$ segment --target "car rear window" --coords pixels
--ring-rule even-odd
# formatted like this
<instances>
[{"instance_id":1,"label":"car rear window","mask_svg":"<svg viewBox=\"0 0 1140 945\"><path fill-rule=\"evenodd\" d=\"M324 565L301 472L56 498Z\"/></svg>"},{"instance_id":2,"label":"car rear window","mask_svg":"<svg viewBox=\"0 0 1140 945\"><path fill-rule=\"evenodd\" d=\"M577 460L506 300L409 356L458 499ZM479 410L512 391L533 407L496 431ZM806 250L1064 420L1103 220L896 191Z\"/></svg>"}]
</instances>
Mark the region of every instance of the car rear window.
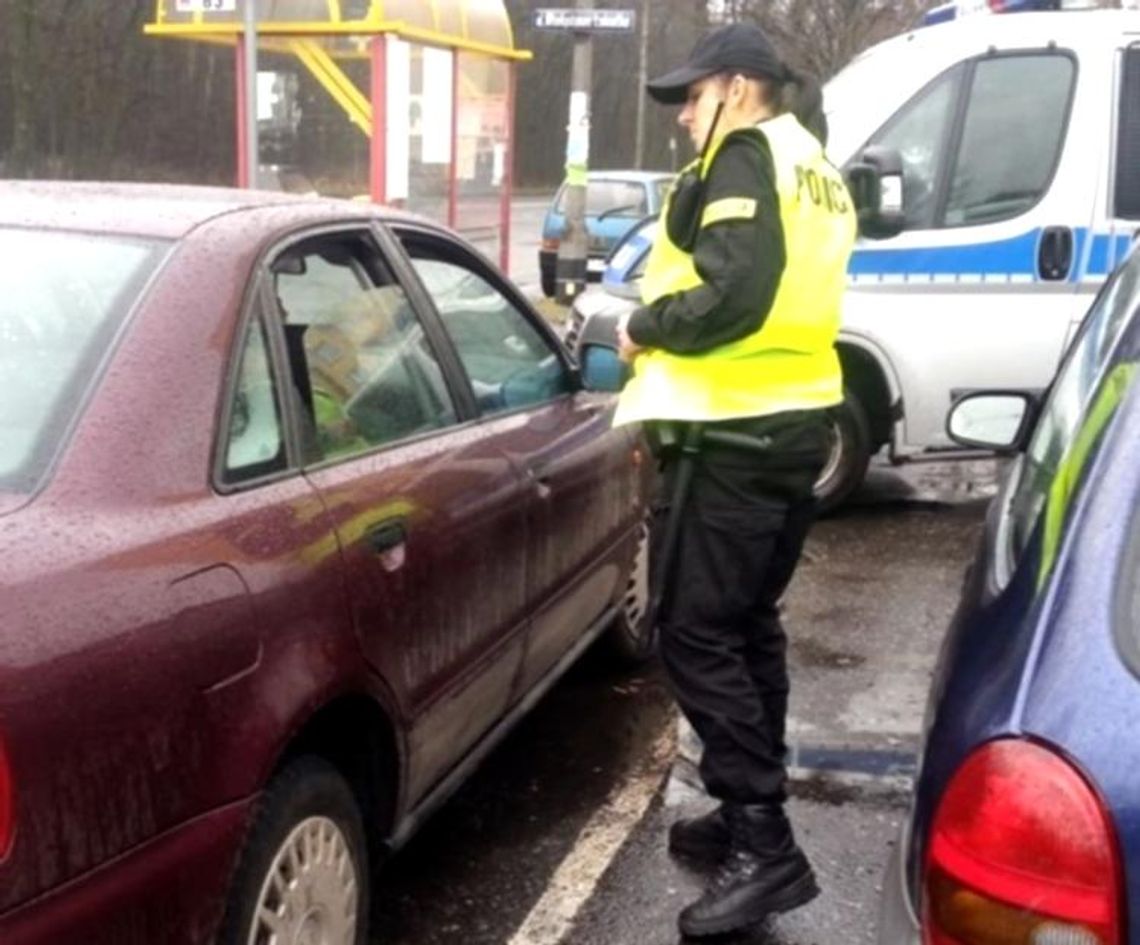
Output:
<instances>
[{"instance_id":1,"label":"car rear window","mask_svg":"<svg viewBox=\"0 0 1140 945\"><path fill-rule=\"evenodd\" d=\"M0 490L22 493L34 491L77 412L111 342L148 275L155 269L165 243L82 234L0 228L0 379Z\"/></svg>"},{"instance_id":2,"label":"car rear window","mask_svg":"<svg viewBox=\"0 0 1140 945\"><path fill-rule=\"evenodd\" d=\"M645 187L639 182L604 180L589 180L587 188L587 201L586 212L588 216L597 216L603 213L613 216L623 216L639 218L649 212ZM565 213L566 187L559 194L557 209L559 213Z\"/></svg>"}]
</instances>

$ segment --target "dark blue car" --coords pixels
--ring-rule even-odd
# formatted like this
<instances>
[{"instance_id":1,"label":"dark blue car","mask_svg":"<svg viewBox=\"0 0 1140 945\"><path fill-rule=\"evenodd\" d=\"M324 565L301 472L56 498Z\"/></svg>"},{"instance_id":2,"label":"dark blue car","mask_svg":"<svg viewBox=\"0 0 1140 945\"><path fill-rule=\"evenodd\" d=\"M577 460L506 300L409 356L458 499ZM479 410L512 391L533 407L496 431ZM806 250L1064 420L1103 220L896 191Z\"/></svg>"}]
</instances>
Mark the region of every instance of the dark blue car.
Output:
<instances>
[{"instance_id":1,"label":"dark blue car","mask_svg":"<svg viewBox=\"0 0 1140 945\"><path fill-rule=\"evenodd\" d=\"M975 392L957 403L948 420L951 436L967 445L1010 448L1018 454L988 515L983 546L967 578L958 612L944 642L927 709L926 738L910 816L888 869L880 921L881 945L1140 945L1140 924L1131 915L1140 905L1140 383L1140 254L1134 252L1098 295L1048 392L1040 400L1031 394Z\"/></svg>"}]
</instances>

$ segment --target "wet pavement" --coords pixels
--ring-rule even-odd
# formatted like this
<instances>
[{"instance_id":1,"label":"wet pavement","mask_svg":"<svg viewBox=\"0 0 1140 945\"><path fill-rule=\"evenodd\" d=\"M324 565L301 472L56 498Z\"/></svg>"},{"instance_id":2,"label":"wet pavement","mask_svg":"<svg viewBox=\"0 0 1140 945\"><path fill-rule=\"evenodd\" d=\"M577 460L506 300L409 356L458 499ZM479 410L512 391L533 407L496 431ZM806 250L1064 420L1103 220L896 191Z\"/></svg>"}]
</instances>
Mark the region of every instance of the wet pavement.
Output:
<instances>
[{"instance_id":1,"label":"wet pavement","mask_svg":"<svg viewBox=\"0 0 1140 945\"><path fill-rule=\"evenodd\" d=\"M591 653L549 695L470 782L389 865L378 881L380 923L373 945L671 945L679 941L675 914L701 891L702 875L672 860L663 848L668 823L709 805L694 784L695 741L679 723L658 665L629 676L613 671L599 653ZM920 464L896 470L877 463L854 503L816 526L786 603L793 691L788 725L794 786L789 812L824 889L818 900L759 929L714 942L824 945L873 942L880 878L907 804L905 792L919 738L927 686L939 643L979 535L985 502L997 486L995 462Z\"/></svg>"}]
</instances>

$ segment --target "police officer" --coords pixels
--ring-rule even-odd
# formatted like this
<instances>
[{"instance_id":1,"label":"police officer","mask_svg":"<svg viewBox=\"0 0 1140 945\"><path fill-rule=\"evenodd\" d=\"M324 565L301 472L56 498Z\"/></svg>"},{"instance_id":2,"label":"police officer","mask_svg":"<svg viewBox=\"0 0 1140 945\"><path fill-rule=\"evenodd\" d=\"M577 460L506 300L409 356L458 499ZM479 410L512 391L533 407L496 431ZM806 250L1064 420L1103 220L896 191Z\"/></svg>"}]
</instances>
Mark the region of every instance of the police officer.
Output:
<instances>
[{"instance_id":1,"label":"police officer","mask_svg":"<svg viewBox=\"0 0 1140 945\"><path fill-rule=\"evenodd\" d=\"M855 234L855 212L841 176L822 154L820 113L805 117L814 135L784 106L795 91L818 107L819 97L785 67L762 30L736 23L712 31L698 42L685 65L647 84L656 101L683 106L679 118L701 156L680 175L671 192L642 282L643 303L618 330L623 356L635 370L619 401L616 423L647 421L659 444L667 496L683 457L666 444L701 436L668 583L672 596L659 615L662 655L680 707L704 742L701 777L719 806L707 815L672 825L670 850L718 865L704 896L680 913L680 929L690 937L726 933L798 906L818 895L814 876L785 815L786 642L777 604L795 569L813 514L812 488L829 450L828 410L842 401L842 377L835 348L846 269Z\"/></svg>"}]
</instances>

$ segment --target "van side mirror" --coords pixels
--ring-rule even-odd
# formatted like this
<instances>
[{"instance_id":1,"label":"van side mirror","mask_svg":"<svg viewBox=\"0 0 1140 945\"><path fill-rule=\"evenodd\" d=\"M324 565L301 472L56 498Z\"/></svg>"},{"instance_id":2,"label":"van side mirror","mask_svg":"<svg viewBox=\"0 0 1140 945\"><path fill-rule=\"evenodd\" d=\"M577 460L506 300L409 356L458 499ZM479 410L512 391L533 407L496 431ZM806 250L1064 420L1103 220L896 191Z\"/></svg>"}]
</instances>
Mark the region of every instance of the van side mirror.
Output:
<instances>
[{"instance_id":1,"label":"van side mirror","mask_svg":"<svg viewBox=\"0 0 1140 945\"><path fill-rule=\"evenodd\" d=\"M871 239L886 239L898 235L906 226L903 195L903 163L898 150L873 146L866 149L857 161L848 165L845 171L848 186L855 204L860 234Z\"/></svg>"},{"instance_id":2,"label":"van side mirror","mask_svg":"<svg viewBox=\"0 0 1140 945\"><path fill-rule=\"evenodd\" d=\"M586 318L578 337L576 352L583 386L587 391L615 393L621 391L630 376L630 367L620 360L618 353L617 327L618 316L605 312L600 312Z\"/></svg>"},{"instance_id":3,"label":"van side mirror","mask_svg":"<svg viewBox=\"0 0 1140 945\"><path fill-rule=\"evenodd\" d=\"M1025 449L1035 424L1039 405L1037 397L1025 391L979 391L964 395L952 408L947 419L947 433L958 445L1002 452L1018 452Z\"/></svg>"}]
</instances>

